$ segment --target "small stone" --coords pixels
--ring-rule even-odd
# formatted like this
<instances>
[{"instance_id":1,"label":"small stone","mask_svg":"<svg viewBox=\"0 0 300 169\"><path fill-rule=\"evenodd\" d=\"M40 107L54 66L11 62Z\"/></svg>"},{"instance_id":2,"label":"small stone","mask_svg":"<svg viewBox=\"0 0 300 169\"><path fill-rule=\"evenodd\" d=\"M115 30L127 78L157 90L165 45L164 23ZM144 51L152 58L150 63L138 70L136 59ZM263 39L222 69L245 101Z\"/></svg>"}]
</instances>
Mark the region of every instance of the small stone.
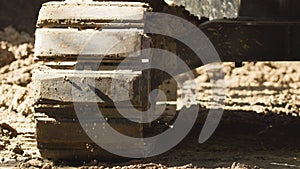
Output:
<instances>
[{"instance_id":1,"label":"small stone","mask_svg":"<svg viewBox=\"0 0 300 169\"><path fill-rule=\"evenodd\" d=\"M43 164L41 163L43 162L37 159L32 159L27 162L30 166L37 167L41 168Z\"/></svg>"},{"instance_id":2,"label":"small stone","mask_svg":"<svg viewBox=\"0 0 300 169\"><path fill-rule=\"evenodd\" d=\"M4 150L6 146L4 145L6 144L0 143L0 150Z\"/></svg>"},{"instance_id":3,"label":"small stone","mask_svg":"<svg viewBox=\"0 0 300 169\"><path fill-rule=\"evenodd\" d=\"M6 123L2 123L1 122L0 127L2 134L5 133L6 133L5 130L6 132L7 130L7 135L11 138L13 138L17 136L18 134L17 130L16 130L8 124Z\"/></svg>"},{"instance_id":4,"label":"small stone","mask_svg":"<svg viewBox=\"0 0 300 169\"><path fill-rule=\"evenodd\" d=\"M44 164L42 167L42 169L52 169L53 168L52 165L47 163L48 164Z\"/></svg>"},{"instance_id":5,"label":"small stone","mask_svg":"<svg viewBox=\"0 0 300 169\"><path fill-rule=\"evenodd\" d=\"M24 151L19 144L17 145L16 146L13 150L14 153L22 155L24 152Z\"/></svg>"}]
</instances>

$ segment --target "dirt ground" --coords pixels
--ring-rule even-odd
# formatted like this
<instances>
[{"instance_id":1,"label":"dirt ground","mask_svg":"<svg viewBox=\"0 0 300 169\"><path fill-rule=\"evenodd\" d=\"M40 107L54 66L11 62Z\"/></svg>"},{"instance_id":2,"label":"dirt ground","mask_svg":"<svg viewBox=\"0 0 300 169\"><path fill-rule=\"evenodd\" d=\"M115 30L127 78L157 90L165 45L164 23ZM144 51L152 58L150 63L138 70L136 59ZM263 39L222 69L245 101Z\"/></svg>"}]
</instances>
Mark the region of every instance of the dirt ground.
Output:
<instances>
[{"instance_id":1,"label":"dirt ground","mask_svg":"<svg viewBox=\"0 0 300 169\"><path fill-rule=\"evenodd\" d=\"M36 147L33 108L31 73L33 66L33 38L27 34L15 31L11 26L0 32L0 143L0 168L91 168L166 168L230 168L234 169L251 168L300 168L300 132L300 68L300 63L275 63L271 62L257 63L245 63L242 67L236 68L233 63L224 63L223 68L225 75L227 96L225 101L226 105L222 120L215 134L204 144L199 144L197 140L202 127L200 123L196 125L184 141L171 150L161 155L145 159L127 159L104 161L98 160L79 163L53 162L41 157ZM204 121L206 116L209 105L210 88L209 77L204 68L198 68L198 77L192 81L198 86L192 85L191 80L187 80L184 84L184 89L178 91L180 95L177 106L182 107L187 100L200 104L199 121Z\"/></svg>"}]
</instances>

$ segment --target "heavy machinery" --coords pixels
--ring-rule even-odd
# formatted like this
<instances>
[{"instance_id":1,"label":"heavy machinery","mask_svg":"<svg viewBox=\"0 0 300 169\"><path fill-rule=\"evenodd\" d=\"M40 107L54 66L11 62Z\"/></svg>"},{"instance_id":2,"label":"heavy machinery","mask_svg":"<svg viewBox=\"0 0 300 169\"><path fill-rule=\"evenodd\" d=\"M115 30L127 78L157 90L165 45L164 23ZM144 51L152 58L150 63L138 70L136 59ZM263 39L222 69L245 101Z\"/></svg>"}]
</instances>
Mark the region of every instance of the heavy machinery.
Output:
<instances>
[{"instance_id":1,"label":"heavy machinery","mask_svg":"<svg viewBox=\"0 0 300 169\"><path fill-rule=\"evenodd\" d=\"M297 11L300 5L298 0L240 0L238 17L230 19L217 19L203 23L179 8L172 10L158 8L155 1L150 1L150 6L143 2L108 2L68 0L61 2L56 1L45 3L41 8L37 24L35 48L35 56L38 62L34 75L34 80L36 88L36 106L37 136L38 146L42 155L47 158L54 159L87 159L103 157L108 157L112 155L95 144L80 122L79 116L85 120L84 124L98 126L107 123L119 132L131 137L140 138L145 136L145 130L152 127L151 123L144 124L132 122L120 115L115 105L118 104L125 113L130 116L129 102L139 111L148 111L155 103L157 108L164 106L165 110L162 115L155 115L156 122L171 123L176 117L176 105L171 103L177 99L177 88L175 80L164 73L153 70L144 70L145 67L151 66L151 60L155 59L151 54L144 56L140 50L152 47L164 48L178 55L182 60L186 62L191 70L203 65L202 61L198 58L181 43L171 38L148 34L144 34L145 20L145 12L153 10L168 12L184 18L192 22L200 28L211 41L223 62L264 61L296 61L300 59L298 46L299 42L300 15ZM204 1L185 1L175 0L167 3L188 6L192 14L201 15L198 2ZM167 99L164 103L151 102L150 91L157 88L164 92ZM142 143L122 142L123 151L138 151ZM119 147L119 140L103 139L103 144ZM96 120L91 112L101 112L106 121ZM160 64L171 67L175 66L167 60L162 60ZM99 110L94 110L92 104L97 104ZM132 118L143 118L143 114L139 117L135 116ZM93 91L94 95L86 94ZM124 97L128 92L130 97Z\"/></svg>"},{"instance_id":2,"label":"heavy machinery","mask_svg":"<svg viewBox=\"0 0 300 169\"><path fill-rule=\"evenodd\" d=\"M144 13L151 9L147 4L138 2L98 2L88 1L84 2L74 1L66 1L64 2L49 2L43 5L38 18L36 34L35 51L35 57L41 63L37 65L34 74L34 79L36 91L36 113L38 146L42 155L50 159L95 158L101 156L108 156L86 134L79 122L79 115L88 124L100 126L107 122L95 119L92 104L95 102L108 123L116 130L128 136L135 137L142 137L144 124L134 123L121 116L116 108L115 104L130 116L131 112L129 105L133 105L137 110L144 111L149 108L148 97L151 87L151 70L142 70L142 67L147 67L150 63L148 58L143 58L139 50L150 47L150 40L144 32ZM167 80L159 87L167 93L167 100L172 101L176 100L176 84L171 80ZM133 151L140 146L130 142L126 143L122 142L125 151ZM102 137L103 144L119 146L119 140L114 141L110 138ZM166 115L176 113L176 106L167 105ZM88 94L91 90L97 95Z\"/></svg>"}]
</instances>

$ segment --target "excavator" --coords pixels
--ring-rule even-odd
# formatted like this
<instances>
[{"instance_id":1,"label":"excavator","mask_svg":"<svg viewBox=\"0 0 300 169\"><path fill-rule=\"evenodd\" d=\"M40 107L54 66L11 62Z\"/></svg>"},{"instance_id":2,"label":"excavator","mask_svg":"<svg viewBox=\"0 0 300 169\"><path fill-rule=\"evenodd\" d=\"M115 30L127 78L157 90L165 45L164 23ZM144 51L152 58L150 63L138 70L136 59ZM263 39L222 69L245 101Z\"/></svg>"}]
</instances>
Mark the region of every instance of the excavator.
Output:
<instances>
[{"instance_id":1,"label":"excavator","mask_svg":"<svg viewBox=\"0 0 300 169\"><path fill-rule=\"evenodd\" d=\"M122 1L65 0L45 2L40 9L36 25L35 54L36 66L33 74L35 90L35 107L36 131L38 147L42 156L54 160L97 159L123 156L133 158L148 157L158 154L166 147L172 147L179 141L173 131L179 131L186 132L197 117L197 109L191 108L183 108L185 113L178 113L176 105L178 84L175 76L213 62L234 62L238 65L245 61L299 61L300 51L300 12L300 1L296 0L170 0L164 1L158 0ZM213 110L206 121L220 120L221 114ZM159 133L151 133L155 127L162 125ZM178 123L182 130L176 126L177 119L187 118ZM205 141L212 133L207 133L201 141ZM199 39L192 35L200 35ZM151 143L151 137L156 139ZM214 110L221 110L219 106ZM216 128L217 125L209 127ZM165 141L163 145L159 143Z\"/></svg>"}]
</instances>

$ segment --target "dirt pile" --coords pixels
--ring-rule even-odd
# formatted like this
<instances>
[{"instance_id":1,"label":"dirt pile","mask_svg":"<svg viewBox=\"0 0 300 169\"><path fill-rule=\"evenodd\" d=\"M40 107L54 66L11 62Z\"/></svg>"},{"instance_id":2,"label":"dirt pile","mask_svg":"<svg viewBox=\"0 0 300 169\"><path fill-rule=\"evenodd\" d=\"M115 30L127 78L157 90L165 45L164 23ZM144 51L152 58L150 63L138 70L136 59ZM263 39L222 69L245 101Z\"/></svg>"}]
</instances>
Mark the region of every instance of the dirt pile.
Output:
<instances>
[{"instance_id":1,"label":"dirt pile","mask_svg":"<svg viewBox=\"0 0 300 169\"><path fill-rule=\"evenodd\" d=\"M295 62L286 63L282 62L267 62L265 63L251 63L245 64L242 68L238 68L234 69L228 68L227 74L228 86L228 91L227 108L231 110L237 110L239 109L251 111L255 111L258 113L273 113L285 115L295 116L295 117L300 115L299 111L300 105L299 88L300 90L300 74L299 63Z\"/></svg>"},{"instance_id":2,"label":"dirt pile","mask_svg":"<svg viewBox=\"0 0 300 169\"><path fill-rule=\"evenodd\" d=\"M265 114L287 115L292 117L296 117L300 116L300 74L299 63L295 62L261 62L255 63L251 62L249 63L244 63L242 67L235 67L234 63L223 63L222 65L225 76L226 93L225 106L225 110L230 111L244 111ZM197 68L198 77L193 80L188 80L183 83L185 87L181 90L179 92L182 96L179 103L184 103L192 100L196 104L200 103L201 106L205 108L209 108L212 94L211 88L210 75L206 72L206 68L210 70L209 66Z\"/></svg>"},{"instance_id":3,"label":"dirt pile","mask_svg":"<svg viewBox=\"0 0 300 169\"><path fill-rule=\"evenodd\" d=\"M1 85L0 94L0 107L6 111L14 111L21 114L27 115L32 113L32 97L30 93L32 89L31 86L31 71L33 67L33 45L34 39L27 34L23 33L18 33L13 27L9 27L0 32L0 39L1 55L0 59L2 64L0 68L0 81Z\"/></svg>"},{"instance_id":4,"label":"dirt pile","mask_svg":"<svg viewBox=\"0 0 300 169\"><path fill-rule=\"evenodd\" d=\"M34 39L26 33L19 33L13 27L8 27L1 31L0 32L0 87L0 130L1 128L0 137L0 163L12 163L15 161L23 160L30 157L35 156L36 153L32 152L30 147L34 145L34 140L29 143L33 143L33 145L23 143L24 140L33 140L34 136L33 105L31 75L31 71L33 67L33 45Z\"/></svg>"}]
</instances>

